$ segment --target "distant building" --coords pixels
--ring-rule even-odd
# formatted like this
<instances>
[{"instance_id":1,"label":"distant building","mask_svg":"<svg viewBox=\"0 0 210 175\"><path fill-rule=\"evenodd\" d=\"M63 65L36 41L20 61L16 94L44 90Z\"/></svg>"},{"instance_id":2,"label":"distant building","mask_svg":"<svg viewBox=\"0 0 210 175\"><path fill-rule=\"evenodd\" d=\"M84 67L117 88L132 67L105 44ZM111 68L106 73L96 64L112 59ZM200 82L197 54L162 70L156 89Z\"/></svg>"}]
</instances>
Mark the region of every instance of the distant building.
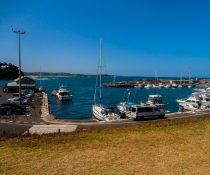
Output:
<instances>
[{"instance_id":1,"label":"distant building","mask_svg":"<svg viewBox=\"0 0 210 175\"><path fill-rule=\"evenodd\" d=\"M34 90L35 88L35 82L32 78L28 77L21 77L21 89L30 89ZM7 91L10 92L18 92L19 90L19 78L15 79L14 81L7 84Z\"/></svg>"}]
</instances>

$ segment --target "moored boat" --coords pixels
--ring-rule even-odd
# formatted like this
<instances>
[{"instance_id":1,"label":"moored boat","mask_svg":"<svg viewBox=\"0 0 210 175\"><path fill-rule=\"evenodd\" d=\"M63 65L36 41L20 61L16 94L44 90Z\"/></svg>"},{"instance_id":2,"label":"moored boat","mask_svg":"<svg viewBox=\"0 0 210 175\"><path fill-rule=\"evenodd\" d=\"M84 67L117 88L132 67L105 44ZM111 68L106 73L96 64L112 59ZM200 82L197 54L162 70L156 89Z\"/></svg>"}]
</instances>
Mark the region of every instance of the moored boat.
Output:
<instances>
[{"instance_id":1,"label":"moored boat","mask_svg":"<svg viewBox=\"0 0 210 175\"><path fill-rule=\"evenodd\" d=\"M57 98L61 101L67 101L72 100L72 96L73 97L70 93L70 91L69 91L62 85L56 93Z\"/></svg>"},{"instance_id":2,"label":"moored boat","mask_svg":"<svg viewBox=\"0 0 210 175\"><path fill-rule=\"evenodd\" d=\"M96 77L96 83L94 97L94 104L92 106L92 113L94 118L100 121L111 121L120 119L120 116L114 111L115 107L112 107L108 108L103 105L102 106L101 100L102 102L102 39L100 39L100 55L99 59L98 72L97 70L98 75ZM97 90L99 88L99 101L97 104L96 98L97 94ZM99 87L96 86L98 86L98 78L99 80Z\"/></svg>"}]
</instances>

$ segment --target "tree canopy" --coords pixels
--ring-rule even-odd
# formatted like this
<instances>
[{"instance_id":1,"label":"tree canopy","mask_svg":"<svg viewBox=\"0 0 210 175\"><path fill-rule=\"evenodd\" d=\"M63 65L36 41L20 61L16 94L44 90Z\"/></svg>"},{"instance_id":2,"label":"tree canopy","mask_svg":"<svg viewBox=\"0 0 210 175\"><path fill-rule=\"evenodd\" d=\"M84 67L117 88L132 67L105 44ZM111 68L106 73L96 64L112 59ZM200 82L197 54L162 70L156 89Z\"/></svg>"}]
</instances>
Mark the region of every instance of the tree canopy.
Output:
<instances>
[{"instance_id":1,"label":"tree canopy","mask_svg":"<svg viewBox=\"0 0 210 175\"><path fill-rule=\"evenodd\" d=\"M0 79L14 79L18 77L19 75L19 71L18 67L10 63L2 62L0 62ZM23 75L23 74L21 71L21 75Z\"/></svg>"}]
</instances>

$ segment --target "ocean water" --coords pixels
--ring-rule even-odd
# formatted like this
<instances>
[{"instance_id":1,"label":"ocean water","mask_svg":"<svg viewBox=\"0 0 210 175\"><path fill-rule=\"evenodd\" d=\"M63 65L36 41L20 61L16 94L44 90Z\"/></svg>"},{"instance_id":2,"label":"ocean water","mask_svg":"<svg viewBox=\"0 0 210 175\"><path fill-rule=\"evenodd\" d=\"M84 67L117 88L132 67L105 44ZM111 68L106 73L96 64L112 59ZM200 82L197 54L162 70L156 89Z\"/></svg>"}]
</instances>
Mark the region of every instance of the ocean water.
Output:
<instances>
[{"instance_id":1,"label":"ocean water","mask_svg":"<svg viewBox=\"0 0 210 175\"><path fill-rule=\"evenodd\" d=\"M83 76L79 77L50 77L44 78L40 81L39 79L35 79L37 86L42 85L47 93L48 93L51 106L51 111L57 118L64 119L80 120L81 119L91 119L92 117L91 109L93 102L96 81L94 76ZM175 99L185 98L189 97L194 89L188 88L180 88L174 89L170 88L166 89L167 88L157 89L142 89L132 88L128 89L124 88L102 88L102 95L103 93L102 103L108 106L114 106L118 104L123 101L127 100L127 95L130 91L130 101L138 103L147 101L149 95L159 94L163 96L163 100L165 105L165 109L174 112L178 111L178 104ZM74 100L66 102L62 102L58 101L56 97L51 95L51 91L59 89L60 85L63 85L70 90ZM134 80L147 79L149 78L129 77L117 77L115 81L125 81ZM102 81L104 83L113 81L113 77L103 77ZM2 86L8 81L0 81L0 86Z\"/></svg>"},{"instance_id":2,"label":"ocean water","mask_svg":"<svg viewBox=\"0 0 210 175\"><path fill-rule=\"evenodd\" d=\"M95 85L96 81L94 76L84 77L64 77L50 78L42 80L41 83L44 88L48 94L51 105L52 113L56 116L61 119L73 119L77 120L82 119L91 119L92 117L91 107L92 107L94 97ZM130 101L138 103L147 101L149 95L155 94L159 94L163 96L163 100L165 105L165 109L174 112L178 111L178 104L175 99L185 98L189 97L193 90L189 88L184 88L170 89L172 88L164 89L166 88L158 89L145 89L129 88L131 89L123 88L102 88L102 96L103 94L102 103L108 106L114 106L118 104L123 101L127 100L128 92L130 92ZM64 85L68 90L69 88L73 96L73 100L68 102L62 102L58 101L56 97L51 95L52 90L59 89L60 85ZM138 80L144 78L130 77L117 77L115 81L121 81ZM104 83L113 81L113 77L103 77L102 81ZM41 81L36 80L38 87Z\"/></svg>"}]
</instances>

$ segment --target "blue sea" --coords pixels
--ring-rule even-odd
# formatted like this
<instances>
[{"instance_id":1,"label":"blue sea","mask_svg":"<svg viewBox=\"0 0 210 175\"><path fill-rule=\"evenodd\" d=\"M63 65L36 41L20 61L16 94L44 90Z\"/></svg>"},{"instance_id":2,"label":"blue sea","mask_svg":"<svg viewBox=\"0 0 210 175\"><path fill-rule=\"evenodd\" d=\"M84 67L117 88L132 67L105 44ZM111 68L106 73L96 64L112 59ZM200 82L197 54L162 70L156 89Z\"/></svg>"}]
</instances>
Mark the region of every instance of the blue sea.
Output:
<instances>
[{"instance_id":1,"label":"blue sea","mask_svg":"<svg viewBox=\"0 0 210 175\"><path fill-rule=\"evenodd\" d=\"M95 86L96 80L94 76L83 76L79 77L46 77L41 79L41 81L37 78L36 81L38 88L41 84L49 96L51 107L51 111L57 118L64 119L79 120L83 119L86 120L92 118L91 108L94 100L94 96ZM185 98L189 97L193 90L194 89L188 88L180 88L174 89L170 88L154 89L133 88L129 89L125 88L107 88L103 87L102 90L102 103L108 106L114 106L118 104L123 101L127 100L128 92L130 92L130 100L136 103L145 102L147 101L149 95L159 94L162 95L165 106L165 109L174 112L178 111L178 104L175 99ZM62 102L58 101L56 97L51 95L51 91L59 89L60 85L63 85L70 90L73 96L73 100L68 102ZM124 81L135 80L148 79L152 79L154 78L130 77L123 77L119 76L121 77L116 77L116 81ZM109 82L113 82L113 77L109 76L102 79L103 83ZM0 86L3 86L8 81L0 81Z\"/></svg>"}]
</instances>

